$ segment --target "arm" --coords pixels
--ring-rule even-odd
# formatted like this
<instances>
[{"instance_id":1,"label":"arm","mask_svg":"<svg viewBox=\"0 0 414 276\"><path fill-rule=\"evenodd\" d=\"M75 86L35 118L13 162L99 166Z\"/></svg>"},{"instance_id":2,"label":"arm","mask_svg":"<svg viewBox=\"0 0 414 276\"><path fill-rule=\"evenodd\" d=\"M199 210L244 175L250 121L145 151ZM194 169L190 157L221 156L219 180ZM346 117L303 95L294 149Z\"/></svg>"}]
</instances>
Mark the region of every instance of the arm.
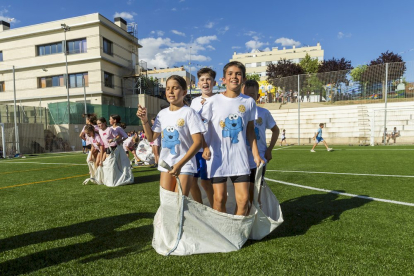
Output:
<instances>
[{"instance_id":1,"label":"arm","mask_svg":"<svg viewBox=\"0 0 414 276\"><path fill-rule=\"evenodd\" d=\"M256 137L254 129L254 121L249 121L247 125L247 137L248 141L251 146L254 159L257 166L261 165L260 164L260 163L264 163L264 160L262 160L259 154Z\"/></svg>"},{"instance_id":2,"label":"arm","mask_svg":"<svg viewBox=\"0 0 414 276\"><path fill-rule=\"evenodd\" d=\"M206 160L210 160L211 158L211 152L208 145L207 144L204 138L204 136L202 136L202 145L203 151L202 158L204 158Z\"/></svg>"},{"instance_id":3,"label":"arm","mask_svg":"<svg viewBox=\"0 0 414 276\"><path fill-rule=\"evenodd\" d=\"M86 136L84 131L82 131L79 136L81 139L86 141Z\"/></svg>"},{"instance_id":4,"label":"arm","mask_svg":"<svg viewBox=\"0 0 414 276\"><path fill-rule=\"evenodd\" d=\"M149 124L147 113L147 109L146 108L141 106L142 105L138 105L137 117L140 119L143 125L144 132L149 142L152 142L159 137L160 133L154 132L152 130Z\"/></svg>"},{"instance_id":5,"label":"arm","mask_svg":"<svg viewBox=\"0 0 414 276\"><path fill-rule=\"evenodd\" d=\"M266 150L265 155L265 157L269 163L272 158L272 151L276 143L279 136L279 133L280 131L277 125L276 125L272 128L271 129L272 133L271 140L269 146Z\"/></svg>"},{"instance_id":6,"label":"arm","mask_svg":"<svg viewBox=\"0 0 414 276\"><path fill-rule=\"evenodd\" d=\"M100 146L99 156L100 154L100 164L98 165L102 166L104 160L104 156L105 158L106 156L104 153L105 149L104 145L100 145L99 148Z\"/></svg>"},{"instance_id":7,"label":"arm","mask_svg":"<svg viewBox=\"0 0 414 276\"><path fill-rule=\"evenodd\" d=\"M174 164L171 171L168 172L172 175L177 176L181 173L180 172L182 167L193 157L194 157L202 145L202 136L204 136L200 133L196 133L191 135L192 137L193 143L186 154L185 155L178 163Z\"/></svg>"}]
</instances>

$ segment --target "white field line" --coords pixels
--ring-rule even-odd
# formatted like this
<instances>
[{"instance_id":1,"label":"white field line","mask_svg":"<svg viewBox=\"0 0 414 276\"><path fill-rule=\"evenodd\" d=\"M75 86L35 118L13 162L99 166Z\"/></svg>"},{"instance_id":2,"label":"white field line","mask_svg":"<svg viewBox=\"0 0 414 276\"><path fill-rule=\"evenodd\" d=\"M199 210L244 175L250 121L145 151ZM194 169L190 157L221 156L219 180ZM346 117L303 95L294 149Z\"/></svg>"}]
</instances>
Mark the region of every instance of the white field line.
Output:
<instances>
[{"instance_id":1,"label":"white field line","mask_svg":"<svg viewBox=\"0 0 414 276\"><path fill-rule=\"evenodd\" d=\"M312 187L297 184L288 182L265 178L265 180L282 184L301 188L318 191L323 192L336 194L344 196L353 197L369 200L389 203L401 205L410 206L414 207L414 203L410 203L398 201L384 199L371 197L367 196L358 195L346 193L330 190Z\"/></svg>"},{"instance_id":2,"label":"white field line","mask_svg":"<svg viewBox=\"0 0 414 276\"><path fill-rule=\"evenodd\" d=\"M87 164L83 164L67 163L47 163L33 162L27 161L29 162L22 162L16 161L14 162L0 162L0 164L12 164L16 163L20 164L25 163L42 164L51 165L73 165L84 166L86 165L87 167Z\"/></svg>"},{"instance_id":3,"label":"white field line","mask_svg":"<svg viewBox=\"0 0 414 276\"><path fill-rule=\"evenodd\" d=\"M14 160L22 160L26 159L27 160L40 159L55 158L68 157L74 154L68 154L66 155L55 156L41 157L33 157L35 158L27 157L22 159L22 158L11 159L7 159L2 161L0 161L1 164L3 162L8 163L12 163L16 161ZM85 156L86 158L86 155Z\"/></svg>"},{"instance_id":4,"label":"white field line","mask_svg":"<svg viewBox=\"0 0 414 276\"><path fill-rule=\"evenodd\" d=\"M293 173L299 173L318 174L324 174L343 175L363 176L367 176L386 177L397 177L410 178L414 178L414 176L410 175L394 175L374 174L369 174L349 173L345 173L329 172L325 172L305 171L295 171L275 170L265 170L267 171L274 172Z\"/></svg>"},{"instance_id":5,"label":"white field line","mask_svg":"<svg viewBox=\"0 0 414 276\"><path fill-rule=\"evenodd\" d=\"M414 149L366 149L362 148L358 149L337 149L333 148L333 151L414 151ZM310 146L309 148L299 148L289 147L291 152L293 150L300 151L311 151L309 150L313 147ZM321 147L320 147L319 151L326 151L326 149ZM315 148L316 153L318 149L319 148ZM287 146L286 148L288 148Z\"/></svg>"},{"instance_id":6,"label":"white field line","mask_svg":"<svg viewBox=\"0 0 414 276\"><path fill-rule=\"evenodd\" d=\"M290 146L284 146L286 147L282 147L274 149L273 148L274 151L278 150L287 149L285 148L290 148Z\"/></svg>"}]
</instances>

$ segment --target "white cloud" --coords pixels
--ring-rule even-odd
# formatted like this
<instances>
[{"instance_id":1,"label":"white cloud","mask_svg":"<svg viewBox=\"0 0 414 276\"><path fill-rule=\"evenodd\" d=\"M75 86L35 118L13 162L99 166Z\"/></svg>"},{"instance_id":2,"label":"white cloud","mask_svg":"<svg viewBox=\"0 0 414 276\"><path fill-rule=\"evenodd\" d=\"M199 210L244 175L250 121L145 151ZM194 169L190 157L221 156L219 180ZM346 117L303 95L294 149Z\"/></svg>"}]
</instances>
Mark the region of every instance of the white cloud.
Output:
<instances>
[{"instance_id":1,"label":"white cloud","mask_svg":"<svg viewBox=\"0 0 414 276\"><path fill-rule=\"evenodd\" d=\"M165 33L163 31L159 30L155 31L151 31L151 34L156 34L158 36L163 36Z\"/></svg>"},{"instance_id":2,"label":"white cloud","mask_svg":"<svg viewBox=\"0 0 414 276\"><path fill-rule=\"evenodd\" d=\"M15 24L21 22L15 18L11 17L13 16L8 15L8 11L9 12L6 8L4 8L0 10L0 20L3 21L10 22L8 23Z\"/></svg>"},{"instance_id":3,"label":"white cloud","mask_svg":"<svg viewBox=\"0 0 414 276\"><path fill-rule=\"evenodd\" d=\"M175 8L170 9L173 11L177 11L177 9Z\"/></svg>"},{"instance_id":4,"label":"white cloud","mask_svg":"<svg viewBox=\"0 0 414 276\"><path fill-rule=\"evenodd\" d=\"M337 37L339 39L341 39L345 37L345 38L349 38L353 35L350 33L346 34L342 32L338 32Z\"/></svg>"},{"instance_id":5,"label":"white cloud","mask_svg":"<svg viewBox=\"0 0 414 276\"><path fill-rule=\"evenodd\" d=\"M247 42L246 41L245 45L249 50L249 48L252 49L258 49L265 45L268 45L268 43L261 42L256 40L251 40Z\"/></svg>"},{"instance_id":6,"label":"white cloud","mask_svg":"<svg viewBox=\"0 0 414 276\"><path fill-rule=\"evenodd\" d=\"M179 0L179 3L184 2L186 1L184 0Z\"/></svg>"},{"instance_id":7,"label":"white cloud","mask_svg":"<svg viewBox=\"0 0 414 276\"><path fill-rule=\"evenodd\" d=\"M207 28L212 28L214 26L214 22L209 22L204 26Z\"/></svg>"},{"instance_id":8,"label":"white cloud","mask_svg":"<svg viewBox=\"0 0 414 276\"><path fill-rule=\"evenodd\" d=\"M277 39L276 38L275 43L281 44L283 46L299 46L302 44L298 41L295 41L295 40L283 37Z\"/></svg>"},{"instance_id":9,"label":"white cloud","mask_svg":"<svg viewBox=\"0 0 414 276\"><path fill-rule=\"evenodd\" d=\"M206 47L206 48L211 50L215 50L215 48L213 46L209 45L207 46Z\"/></svg>"},{"instance_id":10,"label":"white cloud","mask_svg":"<svg viewBox=\"0 0 414 276\"><path fill-rule=\"evenodd\" d=\"M219 34L223 35L224 34L231 28L229 26L225 26L225 27L217 29L218 33Z\"/></svg>"},{"instance_id":11,"label":"white cloud","mask_svg":"<svg viewBox=\"0 0 414 276\"><path fill-rule=\"evenodd\" d=\"M135 0L128 0L127 3L127 5L132 5L133 4Z\"/></svg>"},{"instance_id":12,"label":"white cloud","mask_svg":"<svg viewBox=\"0 0 414 276\"><path fill-rule=\"evenodd\" d=\"M113 15L114 19L116 17L120 17L126 20L134 20L134 16L137 15L135 12L130 13L128 12L117 12Z\"/></svg>"},{"instance_id":13,"label":"white cloud","mask_svg":"<svg viewBox=\"0 0 414 276\"><path fill-rule=\"evenodd\" d=\"M171 32L175 34L180 36L184 36L185 38L185 33L177 31L178 30L172 30Z\"/></svg>"},{"instance_id":14,"label":"white cloud","mask_svg":"<svg viewBox=\"0 0 414 276\"><path fill-rule=\"evenodd\" d=\"M197 43L202 45L207 44L208 44L212 41L217 40L217 36L215 35L211 36L207 36L199 37L194 41Z\"/></svg>"},{"instance_id":15,"label":"white cloud","mask_svg":"<svg viewBox=\"0 0 414 276\"><path fill-rule=\"evenodd\" d=\"M268 51L272 50L268 47L267 47L262 50L264 51Z\"/></svg>"},{"instance_id":16,"label":"white cloud","mask_svg":"<svg viewBox=\"0 0 414 276\"><path fill-rule=\"evenodd\" d=\"M192 44L180 42L175 42L169 38L164 38L160 37L156 38L150 37L148 38L140 39L140 43L144 47L140 49L140 58L147 62L149 68L155 67L160 68L171 67L175 65L188 65L189 60L190 56L190 52L189 48L191 45L191 57L192 63L209 61L212 59L210 57L200 54L200 52L206 49L196 42Z\"/></svg>"},{"instance_id":17,"label":"white cloud","mask_svg":"<svg viewBox=\"0 0 414 276\"><path fill-rule=\"evenodd\" d=\"M243 34L247 36L252 36L257 34L257 32L253 31L249 31Z\"/></svg>"},{"instance_id":18,"label":"white cloud","mask_svg":"<svg viewBox=\"0 0 414 276\"><path fill-rule=\"evenodd\" d=\"M240 49L242 47L238 46L232 46L232 49Z\"/></svg>"}]
</instances>

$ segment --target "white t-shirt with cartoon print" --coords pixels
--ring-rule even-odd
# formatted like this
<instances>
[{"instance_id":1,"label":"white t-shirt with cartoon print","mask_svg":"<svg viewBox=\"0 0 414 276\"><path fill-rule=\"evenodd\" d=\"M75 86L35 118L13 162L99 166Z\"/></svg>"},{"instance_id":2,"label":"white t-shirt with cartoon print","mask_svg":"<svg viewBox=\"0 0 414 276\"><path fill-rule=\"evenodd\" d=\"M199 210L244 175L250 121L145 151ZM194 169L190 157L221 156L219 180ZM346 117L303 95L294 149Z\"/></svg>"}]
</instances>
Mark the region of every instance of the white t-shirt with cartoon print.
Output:
<instances>
[{"instance_id":1,"label":"white t-shirt with cartoon print","mask_svg":"<svg viewBox=\"0 0 414 276\"><path fill-rule=\"evenodd\" d=\"M257 114L256 119L254 124L255 126L255 131L257 143L258 148L260 157L267 163L267 161L265 158L265 153L267 149L266 136L266 129L270 129L274 127L276 123L273 117L269 111L265 108L257 107ZM257 166L254 159L250 145L248 145L249 164L251 169L256 168Z\"/></svg>"},{"instance_id":2,"label":"white t-shirt with cartoon print","mask_svg":"<svg viewBox=\"0 0 414 276\"><path fill-rule=\"evenodd\" d=\"M154 132L161 133L162 141L162 149L160 155L160 159L164 161L171 166L173 166L183 158L193 143L191 135L198 133L205 133L205 126L197 112L188 106L184 106L176 111L170 111L168 107L159 112L154 122L152 129ZM194 157L182 167L181 172L193 173L197 173L196 159ZM159 166L158 167L158 171L167 172L167 170Z\"/></svg>"},{"instance_id":3,"label":"white t-shirt with cartoon print","mask_svg":"<svg viewBox=\"0 0 414 276\"><path fill-rule=\"evenodd\" d=\"M250 169L247 151L247 142L246 132L248 121L254 121L256 113L256 104L252 98L241 94L234 98L227 97L221 94L217 94L208 101L203 107L200 114L202 118L208 122L208 130L206 142L209 146L211 153L211 160L207 161L208 178L216 177L237 176L250 174Z\"/></svg>"},{"instance_id":4,"label":"white t-shirt with cartoon print","mask_svg":"<svg viewBox=\"0 0 414 276\"><path fill-rule=\"evenodd\" d=\"M204 104L205 105L207 103L212 96L208 98L202 98L202 96L199 97L195 98L194 98L191 103L191 105L190 107L196 111L198 113L200 112ZM208 128L204 134L204 139L206 139ZM199 151L199 152L203 152L203 147L201 147ZM204 103L201 102L204 100Z\"/></svg>"}]
</instances>

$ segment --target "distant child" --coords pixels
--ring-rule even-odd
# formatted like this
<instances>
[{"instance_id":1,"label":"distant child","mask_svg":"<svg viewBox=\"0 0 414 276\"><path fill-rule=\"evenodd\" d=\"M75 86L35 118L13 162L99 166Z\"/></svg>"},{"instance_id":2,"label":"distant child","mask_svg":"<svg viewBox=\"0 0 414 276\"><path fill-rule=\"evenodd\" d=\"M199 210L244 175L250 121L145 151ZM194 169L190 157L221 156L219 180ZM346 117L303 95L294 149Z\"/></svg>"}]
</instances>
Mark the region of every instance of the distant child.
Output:
<instances>
[{"instance_id":1,"label":"distant child","mask_svg":"<svg viewBox=\"0 0 414 276\"><path fill-rule=\"evenodd\" d=\"M286 138L285 129L283 129L281 139L281 143L280 145L281 147L284 141L286 146L287 144Z\"/></svg>"},{"instance_id":2,"label":"distant child","mask_svg":"<svg viewBox=\"0 0 414 276\"><path fill-rule=\"evenodd\" d=\"M125 151L128 157L129 157L129 153L130 151L133 155L135 160L138 161L139 159L137 155L136 154L136 146L139 142L140 140L137 134L136 135L129 137L125 140L123 142L123 148Z\"/></svg>"},{"instance_id":3,"label":"distant child","mask_svg":"<svg viewBox=\"0 0 414 276\"><path fill-rule=\"evenodd\" d=\"M203 153L203 146L196 155L197 167L197 172L194 177L194 182L192 186L191 193L194 200L202 203L201 192L199 188L197 183L199 178L201 178L201 185L205 191L211 206L213 206L213 195L214 191L211 183L211 179L208 178L207 171L207 167L206 160L202 157ZM193 99L191 103L191 107L198 112L200 112L204 104L208 102L213 95L213 89L216 84L215 78L216 76L216 72L210 68L202 68L197 72L198 82L198 86L202 92L201 96ZM204 140L207 139L208 134L207 131L204 135Z\"/></svg>"},{"instance_id":4,"label":"distant child","mask_svg":"<svg viewBox=\"0 0 414 276\"><path fill-rule=\"evenodd\" d=\"M167 79L166 86L166 98L170 104L169 108L162 109L156 117L153 127L151 128L148 120L147 109L139 104L137 114L141 121L147 138L150 143L161 135L162 139L162 149L159 157L173 168L170 172L160 166L157 168L161 171L160 180L161 187L169 191L179 191L174 178L178 177L181 183L184 195L188 196L193 182L194 175L197 171L195 155L202 145L202 135L205 131L205 127L199 115L192 108L185 106L183 101L184 97L187 93L187 85L185 79L177 75L172 75Z\"/></svg>"},{"instance_id":5,"label":"distant child","mask_svg":"<svg viewBox=\"0 0 414 276\"><path fill-rule=\"evenodd\" d=\"M248 214L249 201L250 169L247 151L247 140L251 146L255 162L257 166L264 162L259 155L254 128L254 122L256 114L256 103L252 98L241 94L241 89L246 77L246 71L245 67L241 62L233 61L224 66L223 71L223 82L226 86L226 91L222 94L218 94L210 98L201 111L201 116L208 124L209 150L204 149L203 156L208 160L207 165L208 177L212 179L214 194L214 199L213 208L218 211L222 212L226 212L227 193L227 179L229 176L235 187L235 194L237 205L236 215L242 215L244 216Z\"/></svg>"},{"instance_id":6,"label":"distant child","mask_svg":"<svg viewBox=\"0 0 414 276\"><path fill-rule=\"evenodd\" d=\"M88 150L86 146L86 140L84 140L82 139L83 154L89 153L88 152Z\"/></svg>"},{"instance_id":7,"label":"distant child","mask_svg":"<svg viewBox=\"0 0 414 276\"><path fill-rule=\"evenodd\" d=\"M121 117L119 115L115 114L111 115L110 116L109 122L114 132L115 137L116 135L116 141L119 145L120 144L125 140L129 137L128 136L125 132L124 130L126 126L125 124L120 122L121 121Z\"/></svg>"},{"instance_id":8,"label":"distant child","mask_svg":"<svg viewBox=\"0 0 414 276\"><path fill-rule=\"evenodd\" d=\"M323 142L327 150L327 151L331 151L332 149L333 148L329 148L326 142L322 137L322 130L324 127L324 123L320 123L319 126L319 127L313 138L314 141L315 139L315 145L314 143L312 150L311 148L311 152L315 152L315 147L319 144L317 143Z\"/></svg>"},{"instance_id":9,"label":"distant child","mask_svg":"<svg viewBox=\"0 0 414 276\"><path fill-rule=\"evenodd\" d=\"M279 129L273 117L270 112L266 109L261 107L257 107L256 112L257 116L254 122L257 145L259 152L260 157L267 163L272 159L272 151L277 141L279 134ZM248 150L249 159L249 163L251 171L250 178L250 203L252 203L254 191L254 185L257 167L253 157L252 151L250 145ZM258 96L259 86L258 82L254 80L247 80L243 90L243 94L252 98L256 100ZM266 137L266 129L270 129L272 132L271 140L269 145L267 148ZM263 178L264 176L266 167L264 167L263 172Z\"/></svg>"},{"instance_id":10,"label":"distant child","mask_svg":"<svg viewBox=\"0 0 414 276\"><path fill-rule=\"evenodd\" d=\"M99 136L100 136L105 149L103 153L102 158L100 161L99 165L102 166L103 162L109 154L116 149L117 145L116 140L116 136L114 131L112 127L108 127L106 119L102 117L97 120L97 122L100 130L99 131Z\"/></svg>"},{"instance_id":11,"label":"distant child","mask_svg":"<svg viewBox=\"0 0 414 276\"><path fill-rule=\"evenodd\" d=\"M86 149L91 150L91 145L90 145L88 140L86 139L88 138L86 133L85 130L85 126L88 125L93 125L95 129L96 134L97 133L99 132L99 128L97 125L97 118L95 114L84 114L81 116L85 118L85 125L82 130L79 136L84 142L85 140L86 148ZM84 153L87 153L87 151L84 151Z\"/></svg>"},{"instance_id":12,"label":"distant child","mask_svg":"<svg viewBox=\"0 0 414 276\"><path fill-rule=\"evenodd\" d=\"M85 131L87 135L87 139L92 147L91 148L91 153L94 158L95 162L95 166L97 167L100 165L102 165L101 162L104 152L105 148L99 134L95 132L95 128L91 125L87 125L85 128Z\"/></svg>"}]
</instances>

